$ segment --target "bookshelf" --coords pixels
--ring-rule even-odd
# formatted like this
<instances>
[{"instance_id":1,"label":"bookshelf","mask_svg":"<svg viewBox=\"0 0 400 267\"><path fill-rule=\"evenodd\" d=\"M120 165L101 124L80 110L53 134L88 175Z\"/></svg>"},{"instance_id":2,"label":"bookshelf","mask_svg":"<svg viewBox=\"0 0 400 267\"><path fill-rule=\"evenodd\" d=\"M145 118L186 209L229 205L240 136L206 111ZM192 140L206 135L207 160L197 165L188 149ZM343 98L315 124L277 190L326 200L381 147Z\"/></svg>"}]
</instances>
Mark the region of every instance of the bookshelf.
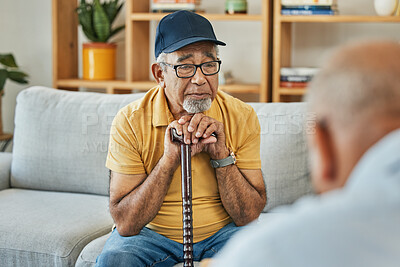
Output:
<instances>
[{"instance_id":1,"label":"bookshelf","mask_svg":"<svg viewBox=\"0 0 400 267\"><path fill-rule=\"evenodd\" d=\"M91 81L80 79L78 72L78 42L77 38L78 28L77 18L74 10L77 6L77 1L53 0L53 87L68 90L77 90L81 87L90 88L100 88L105 89L106 93L129 93L133 90L146 91L157 84L148 76L151 63L149 59L150 51L150 22L161 20L165 13L150 13L150 0L125 0L125 7L126 11L125 18L125 77L119 80L103 81ZM270 58L270 46L271 6L272 0L260 0L262 9L259 14L243 14L233 15L221 14L199 13L211 21L224 21L228 23L232 21L253 21L260 22L262 26L261 60L261 66L253 66L261 69L260 83L254 84L238 84L220 85L219 89L229 93L252 94L258 94L260 102L271 101L270 88L270 70L269 66ZM224 6L224 0L219 0L220 4Z\"/></svg>"},{"instance_id":2,"label":"bookshelf","mask_svg":"<svg viewBox=\"0 0 400 267\"><path fill-rule=\"evenodd\" d=\"M302 16L287 16L281 15L281 0L274 0L273 15L273 57L272 66L272 98L273 102L289 101L293 100L298 101L306 91L306 89L300 88L280 88L280 71L281 67L291 67L291 56L292 34L292 25L295 23L400 23L400 16L363 16L359 15L355 16L347 15L317 16L318 15Z\"/></svg>"}]
</instances>

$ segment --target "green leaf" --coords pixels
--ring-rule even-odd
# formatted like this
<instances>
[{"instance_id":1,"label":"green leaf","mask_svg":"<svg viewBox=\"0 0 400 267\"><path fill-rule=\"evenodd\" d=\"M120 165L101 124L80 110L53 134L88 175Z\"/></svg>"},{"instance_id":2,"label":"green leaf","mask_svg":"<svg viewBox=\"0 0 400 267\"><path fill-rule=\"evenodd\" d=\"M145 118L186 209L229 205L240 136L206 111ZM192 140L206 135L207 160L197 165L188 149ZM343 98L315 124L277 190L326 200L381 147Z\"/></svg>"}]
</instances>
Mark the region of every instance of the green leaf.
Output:
<instances>
[{"instance_id":1,"label":"green leaf","mask_svg":"<svg viewBox=\"0 0 400 267\"><path fill-rule=\"evenodd\" d=\"M12 54L0 54L0 63L8 67L11 67L18 68L18 65L17 65L15 60Z\"/></svg>"},{"instance_id":2,"label":"green leaf","mask_svg":"<svg viewBox=\"0 0 400 267\"><path fill-rule=\"evenodd\" d=\"M83 5L81 2L81 6L78 7L77 10L79 21L82 27L82 29L87 38L92 41L97 41L97 37L94 31L93 26L93 19L92 21L93 10L91 5L84 3Z\"/></svg>"},{"instance_id":3,"label":"green leaf","mask_svg":"<svg viewBox=\"0 0 400 267\"><path fill-rule=\"evenodd\" d=\"M120 0L114 0L109 3L104 3L103 5L104 9L106 12L109 19L111 25L112 25L123 4L122 4L118 6L118 1Z\"/></svg>"},{"instance_id":4,"label":"green leaf","mask_svg":"<svg viewBox=\"0 0 400 267\"><path fill-rule=\"evenodd\" d=\"M25 73L20 71L9 71L8 74L8 78L9 78L14 81L21 84L25 84L29 82L25 79L29 76Z\"/></svg>"},{"instance_id":5,"label":"green leaf","mask_svg":"<svg viewBox=\"0 0 400 267\"><path fill-rule=\"evenodd\" d=\"M113 29L110 35L110 38L125 28L125 25L122 25L118 27L114 29Z\"/></svg>"},{"instance_id":6,"label":"green leaf","mask_svg":"<svg viewBox=\"0 0 400 267\"><path fill-rule=\"evenodd\" d=\"M6 80L8 76L8 74L7 70L3 69L0 69L0 93L4 88L4 87Z\"/></svg>"},{"instance_id":7,"label":"green leaf","mask_svg":"<svg viewBox=\"0 0 400 267\"><path fill-rule=\"evenodd\" d=\"M109 39L111 31L111 25L108 19L107 15L102 6L99 2L99 0L94 0L94 7L93 20L94 30L97 35L100 42L105 42Z\"/></svg>"}]
</instances>

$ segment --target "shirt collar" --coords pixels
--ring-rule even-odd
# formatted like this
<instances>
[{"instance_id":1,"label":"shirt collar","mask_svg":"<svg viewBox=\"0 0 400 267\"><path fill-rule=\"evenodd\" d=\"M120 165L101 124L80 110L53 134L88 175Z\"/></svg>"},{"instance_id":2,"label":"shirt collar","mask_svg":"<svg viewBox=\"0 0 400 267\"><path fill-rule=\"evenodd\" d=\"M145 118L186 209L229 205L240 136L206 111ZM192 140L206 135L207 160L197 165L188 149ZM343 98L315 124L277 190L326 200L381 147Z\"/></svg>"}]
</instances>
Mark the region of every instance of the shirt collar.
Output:
<instances>
[{"instance_id":1,"label":"shirt collar","mask_svg":"<svg viewBox=\"0 0 400 267\"><path fill-rule=\"evenodd\" d=\"M399 177L400 173L400 128L389 133L385 136L369 149L364 154L353 170L346 185L350 188L355 188L361 186L370 184L372 182L382 183L385 177Z\"/></svg>"},{"instance_id":2,"label":"shirt collar","mask_svg":"<svg viewBox=\"0 0 400 267\"><path fill-rule=\"evenodd\" d=\"M153 113L152 119L152 123L154 127L164 126L168 126L174 119L172 114L169 109L167 101L165 96L164 89L159 86L158 86L156 94L153 101L152 113Z\"/></svg>"}]
</instances>

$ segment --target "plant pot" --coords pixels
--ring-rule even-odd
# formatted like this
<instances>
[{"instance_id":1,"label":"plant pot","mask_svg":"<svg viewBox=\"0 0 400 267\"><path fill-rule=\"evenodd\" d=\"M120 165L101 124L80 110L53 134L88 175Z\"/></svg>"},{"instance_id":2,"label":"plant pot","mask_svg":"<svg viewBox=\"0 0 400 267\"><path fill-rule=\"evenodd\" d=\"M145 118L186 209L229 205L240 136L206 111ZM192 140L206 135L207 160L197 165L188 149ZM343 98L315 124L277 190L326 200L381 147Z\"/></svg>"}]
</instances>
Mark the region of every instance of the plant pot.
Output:
<instances>
[{"instance_id":1,"label":"plant pot","mask_svg":"<svg viewBox=\"0 0 400 267\"><path fill-rule=\"evenodd\" d=\"M83 66L83 79L90 80L111 80L115 79L115 66L116 48L116 44L112 43L84 43L82 52Z\"/></svg>"}]
</instances>

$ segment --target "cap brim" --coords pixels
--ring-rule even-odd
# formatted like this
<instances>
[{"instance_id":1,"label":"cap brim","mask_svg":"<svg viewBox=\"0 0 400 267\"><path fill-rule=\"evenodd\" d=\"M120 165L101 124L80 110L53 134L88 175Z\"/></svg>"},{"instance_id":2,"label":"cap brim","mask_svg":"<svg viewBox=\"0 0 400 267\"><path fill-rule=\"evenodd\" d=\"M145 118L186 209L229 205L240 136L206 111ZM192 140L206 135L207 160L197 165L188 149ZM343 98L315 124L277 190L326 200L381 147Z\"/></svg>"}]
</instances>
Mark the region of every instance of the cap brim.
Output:
<instances>
[{"instance_id":1,"label":"cap brim","mask_svg":"<svg viewBox=\"0 0 400 267\"><path fill-rule=\"evenodd\" d=\"M198 42L205 41L209 41L222 46L226 46L226 44L224 42L214 39L202 37L190 37L192 38L187 38L177 42L165 48L162 52L169 53L175 52L176 51L185 46Z\"/></svg>"}]
</instances>

